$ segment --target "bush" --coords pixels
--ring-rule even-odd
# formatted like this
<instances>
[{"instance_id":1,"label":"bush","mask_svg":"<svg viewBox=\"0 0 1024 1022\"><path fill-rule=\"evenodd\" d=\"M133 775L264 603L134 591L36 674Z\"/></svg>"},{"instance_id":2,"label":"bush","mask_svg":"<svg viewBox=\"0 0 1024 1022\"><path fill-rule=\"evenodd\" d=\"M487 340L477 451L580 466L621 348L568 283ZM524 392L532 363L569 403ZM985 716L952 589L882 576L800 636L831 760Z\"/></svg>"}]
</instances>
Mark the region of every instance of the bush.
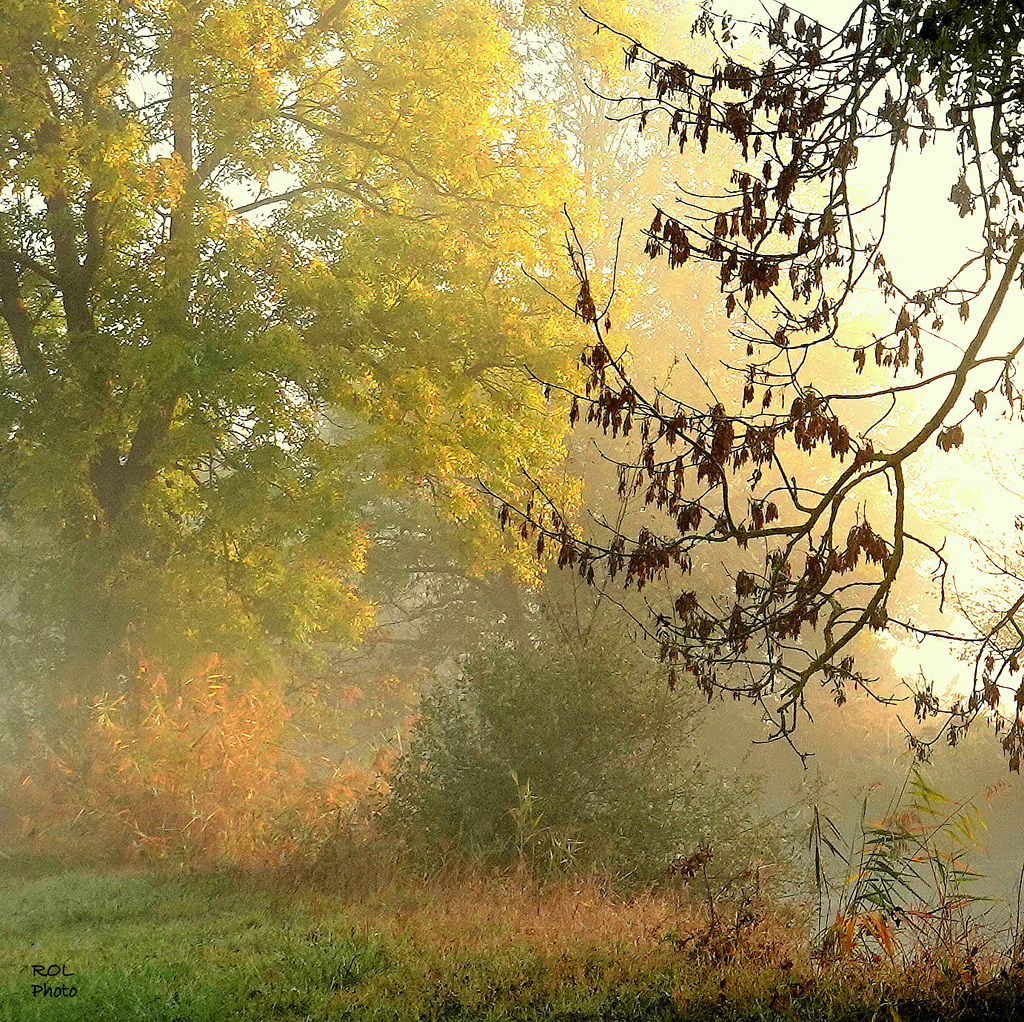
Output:
<instances>
[{"instance_id":1,"label":"bush","mask_svg":"<svg viewBox=\"0 0 1024 1022\"><path fill-rule=\"evenodd\" d=\"M58 752L38 734L28 743L21 765L6 767L0 788L6 787L8 842L12 823L22 833L21 842L36 852L110 860L161 859L197 864L213 862L249 866L270 865L317 850L375 784L372 774L348 764L333 766L288 751L297 738L280 683L250 678L213 657L175 679L141 661L133 679L123 679L122 690L93 701L86 731Z\"/></svg>"},{"instance_id":2,"label":"bush","mask_svg":"<svg viewBox=\"0 0 1024 1022\"><path fill-rule=\"evenodd\" d=\"M466 660L456 680L440 684L422 700L420 717L391 777L392 796L382 818L382 827L401 833L415 854L435 862L450 850L497 864L520 860L537 869L610 869L639 882L662 876L673 857L711 848L710 868L719 880L745 870L756 853L777 860L781 844L775 829L754 818L752 780L717 774L702 763L697 751L698 703L693 695L668 691L663 671L642 656L623 631L582 638L565 633L550 616L543 622L534 648L525 650L500 639Z\"/></svg>"}]
</instances>

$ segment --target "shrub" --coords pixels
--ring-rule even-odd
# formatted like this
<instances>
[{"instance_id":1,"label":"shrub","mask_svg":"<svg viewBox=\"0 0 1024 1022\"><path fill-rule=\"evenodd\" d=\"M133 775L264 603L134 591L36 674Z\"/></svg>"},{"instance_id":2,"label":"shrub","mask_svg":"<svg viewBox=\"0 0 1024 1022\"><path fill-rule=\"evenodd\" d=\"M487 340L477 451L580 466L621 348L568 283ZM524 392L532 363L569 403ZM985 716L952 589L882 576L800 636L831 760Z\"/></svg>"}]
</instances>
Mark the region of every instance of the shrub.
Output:
<instances>
[{"instance_id":1,"label":"shrub","mask_svg":"<svg viewBox=\"0 0 1024 1022\"><path fill-rule=\"evenodd\" d=\"M174 680L144 662L119 691L93 701L88 727L78 739L58 752L36 734L20 767L7 770L8 808L32 850L117 860L144 857L179 861L266 865L304 853L324 840L372 784L372 775L350 766L318 763L290 752L291 713L279 683L245 676L213 657Z\"/></svg>"},{"instance_id":2,"label":"shrub","mask_svg":"<svg viewBox=\"0 0 1024 1022\"><path fill-rule=\"evenodd\" d=\"M701 762L696 743L699 704L693 695L668 691L663 672L643 656L624 632L567 633L550 614L541 624L534 648L525 649L499 639L466 659L456 680L440 684L422 700L419 719L390 779L393 794L381 820L384 828L401 833L415 854L437 862L448 850L498 863L521 860L536 869L611 869L638 882L663 875L672 857L709 847L715 882L747 869L756 852L777 860L782 843L774 829L754 817L752 780L717 774Z\"/></svg>"}]
</instances>

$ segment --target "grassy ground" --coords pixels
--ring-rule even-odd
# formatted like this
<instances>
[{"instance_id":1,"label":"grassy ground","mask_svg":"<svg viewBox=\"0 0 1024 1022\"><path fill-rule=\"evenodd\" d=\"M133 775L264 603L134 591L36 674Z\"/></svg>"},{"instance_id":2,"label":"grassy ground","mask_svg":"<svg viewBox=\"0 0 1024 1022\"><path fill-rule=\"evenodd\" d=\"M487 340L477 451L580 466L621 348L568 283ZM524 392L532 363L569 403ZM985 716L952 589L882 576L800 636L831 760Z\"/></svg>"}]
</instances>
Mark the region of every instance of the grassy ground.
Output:
<instances>
[{"instance_id":1,"label":"grassy ground","mask_svg":"<svg viewBox=\"0 0 1024 1022\"><path fill-rule=\"evenodd\" d=\"M891 1020L1024 1018L1014 981L970 982L949 962L898 970L849 962L824 966L812 958L800 912L753 903L717 911L715 921L681 889L618 898L600 881L565 880L544 885L521 878L488 879L467 871L427 883L408 879L377 888L352 882L311 886L238 873L97 872L32 861L5 864L0 875L0 1020L85 1020L92 1022L170 1022L174 1020L455 1020L644 1020ZM33 976L36 966L62 966L71 976ZM45 987L67 991L60 997L45 994Z\"/></svg>"}]
</instances>

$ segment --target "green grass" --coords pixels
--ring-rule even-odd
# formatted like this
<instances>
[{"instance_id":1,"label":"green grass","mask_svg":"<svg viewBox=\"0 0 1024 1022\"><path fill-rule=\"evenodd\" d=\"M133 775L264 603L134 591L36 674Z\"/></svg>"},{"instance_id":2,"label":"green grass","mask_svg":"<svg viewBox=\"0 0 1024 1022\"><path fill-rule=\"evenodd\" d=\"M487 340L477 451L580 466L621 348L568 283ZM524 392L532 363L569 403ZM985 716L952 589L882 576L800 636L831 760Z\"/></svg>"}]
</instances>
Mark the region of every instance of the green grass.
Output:
<instances>
[{"instance_id":1,"label":"green grass","mask_svg":"<svg viewBox=\"0 0 1024 1022\"><path fill-rule=\"evenodd\" d=\"M171 1022L341 1020L386 1022L554 1020L561 1022L748 1022L786 1019L819 1022L842 1020L1005 1019L1015 1018L1006 983L999 987L1003 1001L974 997L960 1010L949 996L941 1008L899 992L899 979L875 980L856 970L826 975L814 969L803 934L793 915L765 909L757 923L707 938L706 918L683 900L648 896L619 901L595 884L578 881L551 885L463 878L432 886L410 881L355 899L310 891L292 896L240 873L102 873L31 861L0 869L0 1021ZM32 983L75 985L75 998L33 996ZM66 964L71 979L32 977L32 964Z\"/></svg>"},{"instance_id":2,"label":"green grass","mask_svg":"<svg viewBox=\"0 0 1024 1022\"><path fill-rule=\"evenodd\" d=\"M0 1020L87 1019L97 1022L171 1022L175 1020L337 1018L338 994L390 965L385 948L371 935L357 933L340 918L334 926L311 918L279 898L247 886L239 875L119 875L68 871L22 880L6 875L0 895ZM64 963L74 978L49 980L32 976L32 964ZM73 998L32 995L33 984L73 984L78 993Z\"/></svg>"}]
</instances>

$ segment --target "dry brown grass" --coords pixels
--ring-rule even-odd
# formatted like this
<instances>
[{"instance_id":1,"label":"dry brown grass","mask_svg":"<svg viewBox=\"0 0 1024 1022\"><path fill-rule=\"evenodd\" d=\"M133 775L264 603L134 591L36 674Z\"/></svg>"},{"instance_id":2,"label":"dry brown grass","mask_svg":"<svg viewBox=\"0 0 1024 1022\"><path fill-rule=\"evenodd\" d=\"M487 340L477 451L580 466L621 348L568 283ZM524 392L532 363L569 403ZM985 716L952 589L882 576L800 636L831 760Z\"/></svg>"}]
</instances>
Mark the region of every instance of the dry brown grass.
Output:
<instances>
[{"instance_id":1,"label":"dry brown grass","mask_svg":"<svg viewBox=\"0 0 1024 1022\"><path fill-rule=\"evenodd\" d=\"M452 996L468 1010L495 997L510 997L517 1005L597 1004L624 991L657 991L679 1005L731 996L790 996L806 987L812 971L803 912L756 902L715 906L714 916L682 882L659 890L622 891L613 878L604 876L535 878L523 866L500 873L472 863L454 861L431 877L417 877L399 868L373 885L365 874L358 885L347 874L358 865L353 858L333 879L299 895L307 908L327 925L344 924L379 936L401 949L402 966L372 981L355 999L373 1004L400 997L404 1002L428 1005Z\"/></svg>"},{"instance_id":2,"label":"dry brown grass","mask_svg":"<svg viewBox=\"0 0 1024 1022\"><path fill-rule=\"evenodd\" d=\"M314 888L303 896L320 912L343 914L359 925L441 951L486 951L517 946L551 963L603 949L647 967L674 967L684 960L773 972L810 967L806 912L755 898L709 908L697 890L680 881L624 893L614 877L595 875L537 879L523 866L497 873L472 862L454 861L429 878L413 876L392 859L382 876L380 857L364 847L327 878L321 873Z\"/></svg>"},{"instance_id":3,"label":"dry brown grass","mask_svg":"<svg viewBox=\"0 0 1024 1022\"><path fill-rule=\"evenodd\" d=\"M346 997L365 1007L402 1003L410 1019L449 1002L471 1015L498 999L509 1011L558 1010L601 1016L604 1004L635 997L635 1018L651 1017L647 1008L671 1002L676 1012L735 1012L802 1013L809 1018L833 1019L860 1017L864 1011L917 1011L920 1018L932 1018L941 1005L956 1007L950 1018L970 1019L971 1005L993 997L1017 998L1017 978L1000 994L1000 963L973 931L950 947L922 948L892 957L859 943L853 953L825 952L815 946L812 909L748 892L709 905L701 877L667 876L660 884L630 889L618 878L606 875L538 877L523 865L501 871L453 855L429 876L405 863L394 847L365 830L361 839L335 844L329 855L289 875L273 875L321 926L381 939L394 950L396 965Z\"/></svg>"}]
</instances>

